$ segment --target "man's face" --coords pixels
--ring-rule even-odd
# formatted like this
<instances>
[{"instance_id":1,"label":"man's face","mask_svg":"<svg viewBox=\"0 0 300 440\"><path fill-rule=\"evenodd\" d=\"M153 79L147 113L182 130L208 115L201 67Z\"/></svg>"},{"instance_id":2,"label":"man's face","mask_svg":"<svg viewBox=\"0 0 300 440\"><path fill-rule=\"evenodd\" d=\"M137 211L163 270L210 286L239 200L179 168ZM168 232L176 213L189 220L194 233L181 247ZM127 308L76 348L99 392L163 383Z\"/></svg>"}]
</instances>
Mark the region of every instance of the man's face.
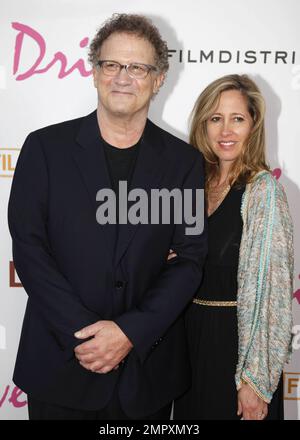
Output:
<instances>
[{"instance_id":1,"label":"man's face","mask_svg":"<svg viewBox=\"0 0 300 440\"><path fill-rule=\"evenodd\" d=\"M136 79L129 76L124 68L115 76L109 76L105 75L100 67L93 68L94 85L97 88L100 105L106 113L114 116L129 117L139 114L147 116L149 105L153 94L157 92L163 80L164 75L161 73L150 71L146 77L142 79ZM131 34L123 33L114 33L107 38L102 45L99 60L105 60L116 61L123 65L133 63L141 63L155 66L155 52L153 46L146 40Z\"/></svg>"}]
</instances>

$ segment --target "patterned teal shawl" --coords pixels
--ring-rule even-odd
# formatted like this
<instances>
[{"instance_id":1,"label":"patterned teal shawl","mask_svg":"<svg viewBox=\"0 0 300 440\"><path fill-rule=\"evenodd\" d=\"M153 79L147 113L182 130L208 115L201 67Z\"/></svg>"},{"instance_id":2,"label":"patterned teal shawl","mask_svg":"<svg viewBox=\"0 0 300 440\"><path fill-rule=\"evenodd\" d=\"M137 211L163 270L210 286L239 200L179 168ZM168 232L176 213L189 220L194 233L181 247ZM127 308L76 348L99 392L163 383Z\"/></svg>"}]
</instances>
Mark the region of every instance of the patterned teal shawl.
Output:
<instances>
[{"instance_id":1,"label":"patterned teal shawl","mask_svg":"<svg viewBox=\"0 0 300 440\"><path fill-rule=\"evenodd\" d=\"M282 186L269 172L263 171L258 173L253 183L247 185L243 197L241 211L243 222L243 230L240 248L238 275L238 285L237 308L238 317L239 349L238 363L235 377L238 390L243 382L247 382L264 401L270 402L273 394L277 387L285 363L290 360L291 352L293 276L293 227L286 196Z\"/></svg>"}]
</instances>

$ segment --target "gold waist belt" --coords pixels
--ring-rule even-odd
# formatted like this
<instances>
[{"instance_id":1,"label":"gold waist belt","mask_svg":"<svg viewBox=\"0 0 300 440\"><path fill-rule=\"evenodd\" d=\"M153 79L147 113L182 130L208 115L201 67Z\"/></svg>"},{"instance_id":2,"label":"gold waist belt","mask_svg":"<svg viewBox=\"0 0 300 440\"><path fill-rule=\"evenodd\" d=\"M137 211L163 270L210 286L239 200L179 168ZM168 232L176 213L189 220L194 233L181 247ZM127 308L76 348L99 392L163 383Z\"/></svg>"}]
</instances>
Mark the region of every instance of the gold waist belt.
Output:
<instances>
[{"instance_id":1,"label":"gold waist belt","mask_svg":"<svg viewBox=\"0 0 300 440\"><path fill-rule=\"evenodd\" d=\"M237 301L212 301L202 300L197 298L193 298L193 303L200 305L208 306L221 307L233 307L237 306Z\"/></svg>"}]
</instances>

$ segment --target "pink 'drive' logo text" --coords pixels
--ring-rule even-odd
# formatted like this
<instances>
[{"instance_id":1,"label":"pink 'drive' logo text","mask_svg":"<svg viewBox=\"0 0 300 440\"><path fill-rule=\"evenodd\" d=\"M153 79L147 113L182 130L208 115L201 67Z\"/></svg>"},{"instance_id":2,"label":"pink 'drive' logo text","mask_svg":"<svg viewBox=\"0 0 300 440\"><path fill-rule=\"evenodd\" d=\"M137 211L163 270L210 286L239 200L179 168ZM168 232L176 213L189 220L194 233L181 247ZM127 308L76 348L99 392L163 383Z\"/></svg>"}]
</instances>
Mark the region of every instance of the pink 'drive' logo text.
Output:
<instances>
[{"instance_id":1,"label":"pink 'drive' logo text","mask_svg":"<svg viewBox=\"0 0 300 440\"><path fill-rule=\"evenodd\" d=\"M24 24L13 22L12 25L13 29L18 31L15 44L13 70L13 74L17 75L15 80L20 81L25 80L36 74L45 74L55 63L60 62L61 67L57 78L62 79L71 74L76 68L81 76L86 77L91 75L92 70L86 70L84 60L81 58L70 67L68 67L68 60L66 55L60 51L55 53L51 61L43 67L40 66L44 60L46 53L46 43L41 34L32 28ZM39 52L31 67L24 72L20 73L18 72L23 45L25 36L28 37L37 44ZM80 47L83 48L88 45L89 39L86 37L79 42Z\"/></svg>"},{"instance_id":2,"label":"pink 'drive' logo text","mask_svg":"<svg viewBox=\"0 0 300 440\"><path fill-rule=\"evenodd\" d=\"M22 393L25 397L26 396L23 392L22 390L15 386L11 391L10 386L11 385L7 385L4 390L4 392L0 392L0 409L6 401L7 401L14 406L12 407L18 408L25 407L23 406L27 405L27 400L20 400Z\"/></svg>"}]
</instances>

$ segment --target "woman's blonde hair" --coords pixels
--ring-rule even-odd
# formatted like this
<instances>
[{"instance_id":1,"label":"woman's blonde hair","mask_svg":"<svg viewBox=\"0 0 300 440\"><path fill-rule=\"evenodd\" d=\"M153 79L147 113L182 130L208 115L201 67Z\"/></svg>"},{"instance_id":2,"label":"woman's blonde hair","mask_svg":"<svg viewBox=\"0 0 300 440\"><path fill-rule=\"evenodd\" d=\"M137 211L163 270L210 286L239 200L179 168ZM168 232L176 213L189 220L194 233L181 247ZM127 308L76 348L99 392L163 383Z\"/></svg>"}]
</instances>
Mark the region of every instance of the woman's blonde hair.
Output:
<instances>
[{"instance_id":1,"label":"woman's blonde hair","mask_svg":"<svg viewBox=\"0 0 300 440\"><path fill-rule=\"evenodd\" d=\"M219 165L218 158L213 151L208 140L207 129L207 122L218 106L222 92L230 90L238 90L245 97L247 104L249 113L253 121L253 125L249 136L243 148L242 154L233 164L230 170L229 179L229 184L244 184L249 183L257 172L264 170L269 170L265 156L265 130L264 126L265 106L264 98L256 84L246 75L235 75L224 76L216 80L207 86L197 99L191 115L190 143L202 152L206 161L206 187L209 187L212 180L219 175Z\"/></svg>"}]
</instances>

